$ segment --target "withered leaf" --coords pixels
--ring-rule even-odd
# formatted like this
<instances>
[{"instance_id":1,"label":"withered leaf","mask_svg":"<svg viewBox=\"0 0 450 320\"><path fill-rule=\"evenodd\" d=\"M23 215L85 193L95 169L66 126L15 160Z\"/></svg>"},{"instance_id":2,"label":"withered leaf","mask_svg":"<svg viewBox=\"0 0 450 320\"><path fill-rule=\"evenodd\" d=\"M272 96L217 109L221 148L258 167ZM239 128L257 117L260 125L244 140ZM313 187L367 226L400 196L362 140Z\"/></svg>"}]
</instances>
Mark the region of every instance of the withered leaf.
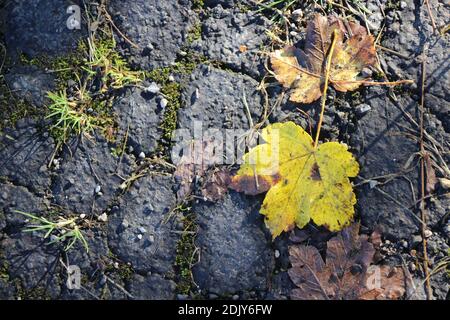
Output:
<instances>
[{"instance_id":1,"label":"withered leaf","mask_svg":"<svg viewBox=\"0 0 450 320\"><path fill-rule=\"evenodd\" d=\"M392 269L386 265L380 267L371 265L375 251L367 236L358 234L360 224L353 224L328 241L326 259L324 260L317 249L312 246L296 245L289 247L290 259L292 266L288 273L296 288L291 293L291 298L295 299L320 300L390 299L398 299L405 293L404 276L401 269Z\"/></svg>"},{"instance_id":2,"label":"withered leaf","mask_svg":"<svg viewBox=\"0 0 450 320\"><path fill-rule=\"evenodd\" d=\"M180 184L177 193L178 199L182 200L192 193L195 180L198 177L202 177L206 171L214 162L214 144L208 138L203 140L195 140L191 141L185 151L180 160L174 173L175 180Z\"/></svg>"},{"instance_id":3,"label":"withered leaf","mask_svg":"<svg viewBox=\"0 0 450 320\"><path fill-rule=\"evenodd\" d=\"M364 292L360 295L359 299L366 300L396 300L400 298L404 295L406 291L405 284L406 282L404 273L402 269L397 267L393 267L386 265L382 265L373 269L372 276L369 276L366 282L366 287L364 288ZM372 284L370 281L370 277L375 281ZM368 288L367 283L370 287Z\"/></svg>"},{"instance_id":4,"label":"withered leaf","mask_svg":"<svg viewBox=\"0 0 450 320\"><path fill-rule=\"evenodd\" d=\"M220 168L222 169L214 170L214 169L208 173L202 188L202 194L207 200L212 201L217 201L223 198L228 189L228 187L231 182L231 177L229 169L225 168Z\"/></svg>"},{"instance_id":5,"label":"withered leaf","mask_svg":"<svg viewBox=\"0 0 450 320\"><path fill-rule=\"evenodd\" d=\"M366 29L356 23L350 22L345 23L340 19L334 16L327 17L317 14L307 27L306 40L304 50L291 46L273 52L270 56L271 64L277 80L286 88L291 89L290 100L301 103L309 103L313 102L321 97L325 75L326 59L331 44L334 31L336 31L336 43L331 62L329 80L336 90L344 92L355 90L363 83L359 80L369 80L358 78L363 69L376 64L376 52L373 35L367 35Z\"/></svg>"}]
</instances>

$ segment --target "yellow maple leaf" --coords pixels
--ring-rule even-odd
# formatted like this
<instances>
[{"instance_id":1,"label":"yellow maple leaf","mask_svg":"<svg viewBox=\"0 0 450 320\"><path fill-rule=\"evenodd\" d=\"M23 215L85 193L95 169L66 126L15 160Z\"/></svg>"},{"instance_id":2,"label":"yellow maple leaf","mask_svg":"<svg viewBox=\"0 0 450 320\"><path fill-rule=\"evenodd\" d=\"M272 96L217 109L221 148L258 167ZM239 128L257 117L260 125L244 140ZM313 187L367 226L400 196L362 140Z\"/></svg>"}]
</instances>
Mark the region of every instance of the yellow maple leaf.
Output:
<instances>
[{"instance_id":1,"label":"yellow maple leaf","mask_svg":"<svg viewBox=\"0 0 450 320\"><path fill-rule=\"evenodd\" d=\"M271 53L270 58L272 67L276 78L284 87L291 89L290 100L301 103L309 103L313 102L321 97L325 71L326 59L332 40L333 34L337 34L336 44L331 61L329 80L336 90L343 92L355 90L366 80L358 78L364 68L376 65L377 61L373 35L367 35L365 28L353 22L347 22L345 26L342 20L334 16L326 17L316 14L313 20L308 23L304 51L293 46L289 46ZM345 42L344 38L349 38Z\"/></svg>"},{"instance_id":2,"label":"yellow maple leaf","mask_svg":"<svg viewBox=\"0 0 450 320\"><path fill-rule=\"evenodd\" d=\"M238 172L232 179L231 188L237 191L252 195L268 191L266 195L260 211L266 217L265 221L274 238L283 232L291 230L295 225L302 229L311 219L318 225L322 225L333 231L337 231L348 225L353 217L356 198L348 177L355 177L359 170L359 166L345 144L334 142L327 142L314 147L314 142L310 135L299 126L292 122L272 124L263 129L261 133L265 143L257 146L244 155L243 163Z\"/></svg>"}]
</instances>

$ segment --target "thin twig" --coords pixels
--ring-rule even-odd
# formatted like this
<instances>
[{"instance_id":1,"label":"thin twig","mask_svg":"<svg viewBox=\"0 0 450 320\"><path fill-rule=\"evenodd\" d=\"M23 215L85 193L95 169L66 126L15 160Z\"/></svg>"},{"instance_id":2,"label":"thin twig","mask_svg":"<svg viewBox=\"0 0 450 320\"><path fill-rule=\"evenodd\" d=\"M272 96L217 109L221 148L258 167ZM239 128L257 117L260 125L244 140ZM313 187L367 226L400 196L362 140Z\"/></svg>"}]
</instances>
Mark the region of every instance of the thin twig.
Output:
<instances>
[{"instance_id":1,"label":"thin twig","mask_svg":"<svg viewBox=\"0 0 450 320\"><path fill-rule=\"evenodd\" d=\"M140 48L138 45L133 42L121 32L121 30L116 26L107 10L106 11L106 6L103 4L101 7L102 10L106 19L117 32L122 38L132 46L138 49Z\"/></svg>"},{"instance_id":2,"label":"thin twig","mask_svg":"<svg viewBox=\"0 0 450 320\"><path fill-rule=\"evenodd\" d=\"M423 255L423 262L424 270L426 278L426 285L427 299L430 300L432 299L432 292L429 277L427 245L426 233L427 227L427 216L425 206L425 202L424 197L426 196L425 185L425 161L424 157L425 153L424 142L424 112L425 90L426 62L426 47L423 52L422 61L422 67L421 90L421 97L419 109L420 115L420 138L421 168L420 172L421 194L420 209L421 213L422 227Z\"/></svg>"},{"instance_id":3,"label":"thin twig","mask_svg":"<svg viewBox=\"0 0 450 320\"><path fill-rule=\"evenodd\" d=\"M375 46L380 49L386 51L390 53L398 56L405 59L411 59L411 57L407 55L403 54L400 53L396 51L385 47L378 44L375 45Z\"/></svg>"},{"instance_id":4,"label":"thin twig","mask_svg":"<svg viewBox=\"0 0 450 320\"><path fill-rule=\"evenodd\" d=\"M431 22L432 24L433 32L437 32L435 31L438 30L433 14L429 3L429 0L424 0L425 3L427 8L428 13L430 17Z\"/></svg>"},{"instance_id":5,"label":"thin twig","mask_svg":"<svg viewBox=\"0 0 450 320\"><path fill-rule=\"evenodd\" d=\"M337 38L337 30L334 30L333 35L333 39L327 59L325 78L323 93L322 98L321 111L316 135L315 139L314 148L316 149L318 144L320 133L321 128L322 126L323 118L326 102L326 95L328 87L329 81L329 77L331 65L331 61L333 54Z\"/></svg>"},{"instance_id":6,"label":"thin twig","mask_svg":"<svg viewBox=\"0 0 450 320\"><path fill-rule=\"evenodd\" d=\"M359 84L370 86L368 85L379 86L394 86L402 84L410 84L414 83L414 80L408 80L388 81L380 82L364 80L335 80L331 79L329 80L333 83L342 84L361 83Z\"/></svg>"},{"instance_id":7,"label":"thin twig","mask_svg":"<svg viewBox=\"0 0 450 320\"><path fill-rule=\"evenodd\" d=\"M119 171L120 166L122 162L124 154L125 154L125 149L128 141L129 129L129 125L128 123L124 139L122 148L119 160L117 164L116 171L117 174Z\"/></svg>"}]
</instances>

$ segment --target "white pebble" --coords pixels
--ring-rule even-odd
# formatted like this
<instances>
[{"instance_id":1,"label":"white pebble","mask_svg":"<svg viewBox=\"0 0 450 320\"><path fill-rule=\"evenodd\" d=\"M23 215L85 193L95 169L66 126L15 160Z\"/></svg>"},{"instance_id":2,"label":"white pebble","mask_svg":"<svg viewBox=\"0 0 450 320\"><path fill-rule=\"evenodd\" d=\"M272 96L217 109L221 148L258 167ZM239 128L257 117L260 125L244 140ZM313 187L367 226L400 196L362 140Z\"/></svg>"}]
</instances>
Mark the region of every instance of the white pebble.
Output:
<instances>
[{"instance_id":1,"label":"white pebble","mask_svg":"<svg viewBox=\"0 0 450 320\"><path fill-rule=\"evenodd\" d=\"M371 106L367 104L363 104L361 105L356 107L356 113L360 115L362 115L366 113L371 110Z\"/></svg>"},{"instance_id":2,"label":"white pebble","mask_svg":"<svg viewBox=\"0 0 450 320\"><path fill-rule=\"evenodd\" d=\"M293 11L292 14L292 15L297 17L301 17L303 16L303 12L302 9L297 9Z\"/></svg>"},{"instance_id":3,"label":"white pebble","mask_svg":"<svg viewBox=\"0 0 450 320\"><path fill-rule=\"evenodd\" d=\"M162 98L159 103L159 105L161 109L165 109L168 103L168 100L164 98Z\"/></svg>"},{"instance_id":4,"label":"white pebble","mask_svg":"<svg viewBox=\"0 0 450 320\"><path fill-rule=\"evenodd\" d=\"M173 75L169 75L168 79L170 82L174 82L175 80L174 76Z\"/></svg>"},{"instance_id":5,"label":"white pebble","mask_svg":"<svg viewBox=\"0 0 450 320\"><path fill-rule=\"evenodd\" d=\"M433 234L433 232L431 230L427 229L424 231L425 238L430 238Z\"/></svg>"},{"instance_id":6,"label":"white pebble","mask_svg":"<svg viewBox=\"0 0 450 320\"><path fill-rule=\"evenodd\" d=\"M450 189L450 180L445 178L439 178L439 183L440 185L443 189L448 190Z\"/></svg>"},{"instance_id":7,"label":"white pebble","mask_svg":"<svg viewBox=\"0 0 450 320\"><path fill-rule=\"evenodd\" d=\"M149 86L144 89L144 91L149 93L156 94L160 92L160 89L158 85L154 82L152 82Z\"/></svg>"},{"instance_id":8,"label":"white pebble","mask_svg":"<svg viewBox=\"0 0 450 320\"><path fill-rule=\"evenodd\" d=\"M370 180L369 183L369 188L372 189L378 185L378 181L374 180Z\"/></svg>"},{"instance_id":9,"label":"white pebble","mask_svg":"<svg viewBox=\"0 0 450 320\"><path fill-rule=\"evenodd\" d=\"M137 237L140 241L143 237L143 235L142 234L138 234Z\"/></svg>"},{"instance_id":10,"label":"white pebble","mask_svg":"<svg viewBox=\"0 0 450 320\"><path fill-rule=\"evenodd\" d=\"M86 214L80 214L79 218L80 216L80 219L84 219L86 216Z\"/></svg>"},{"instance_id":11,"label":"white pebble","mask_svg":"<svg viewBox=\"0 0 450 320\"><path fill-rule=\"evenodd\" d=\"M144 152L142 152L139 154L139 158L144 159L145 159L146 156Z\"/></svg>"},{"instance_id":12,"label":"white pebble","mask_svg":"<svg viewBox=\"0 0 450 320\"><path fill-rule=\"evenodd\" d=\"M275 250L274 255L275 253L275 258L279 258L280 257L280 253L279 250Z\"/></svg>"},{"instance_id":13,"label":"white pebble","mask_svg":"<svg viewBox=\"0 0 450 320\"><path fill-rule=\"evenodd\" d=\"M95 193L98 194L101 192L101 186L99 185L98 184L95 188Z\"/></svg>"},{"instance_id":14,"label":"white pebble","mask_svg":"<svg viewBox=\"0 0 450 320\"><path fill-rule=\"evenodd\" d=\"M108 217L106 213L103 213L103 214L97 217L98 221L106 222L108 219Z\"/></svg>"},{"instance_id":15,"label":"white pebble","mask_svg":"<svg viewBox=\"0 0 450 320\"><path fill-rule=\"evenodd\" d=\"M139 227L138 230L140 233L146 233L146 229L143 227Z\"/></svg>"}]
</instances>

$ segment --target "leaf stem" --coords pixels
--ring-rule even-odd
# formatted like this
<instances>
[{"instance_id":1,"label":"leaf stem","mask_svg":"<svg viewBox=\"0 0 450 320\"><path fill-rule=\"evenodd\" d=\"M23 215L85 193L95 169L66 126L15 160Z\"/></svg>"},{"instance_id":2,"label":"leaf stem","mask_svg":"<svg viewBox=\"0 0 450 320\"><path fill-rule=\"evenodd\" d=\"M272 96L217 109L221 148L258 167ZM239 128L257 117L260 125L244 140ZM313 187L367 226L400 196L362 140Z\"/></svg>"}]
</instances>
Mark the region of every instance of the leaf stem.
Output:
<instances>
[{"instance_id":1,"label":"leaf stem","mask_svg":"<svg viewBox=\"0 0 450 320\"><path fill-rule=\"evenodd\" d=\"M331 61L333 54L337 38L337 30L334 30L333 35L333 40L328 54L326 66L325 80L321 104L321 111L316 135L315 139L314 148L316 149L318 145L319 138L322 125L324 112L326 103L326 95L328 87L329 82L329 78L331 63Z\"/></svg>"},{"instance_id":2,"label":"leaf stem","mask_svg":"<svg viewBox=\"0 0 450 320\"><path fill-rule=\"evenodd\" d=\"M333 83L338 84L344 84L359 83L363 85L370 86L368 85L374 86L378 85L379 86L394 86L402 84L413 84L415 80L406 80L390 81L380 82L365 80L336 80L331 79L330 81Z\"/></svg>"}]
</instances>

